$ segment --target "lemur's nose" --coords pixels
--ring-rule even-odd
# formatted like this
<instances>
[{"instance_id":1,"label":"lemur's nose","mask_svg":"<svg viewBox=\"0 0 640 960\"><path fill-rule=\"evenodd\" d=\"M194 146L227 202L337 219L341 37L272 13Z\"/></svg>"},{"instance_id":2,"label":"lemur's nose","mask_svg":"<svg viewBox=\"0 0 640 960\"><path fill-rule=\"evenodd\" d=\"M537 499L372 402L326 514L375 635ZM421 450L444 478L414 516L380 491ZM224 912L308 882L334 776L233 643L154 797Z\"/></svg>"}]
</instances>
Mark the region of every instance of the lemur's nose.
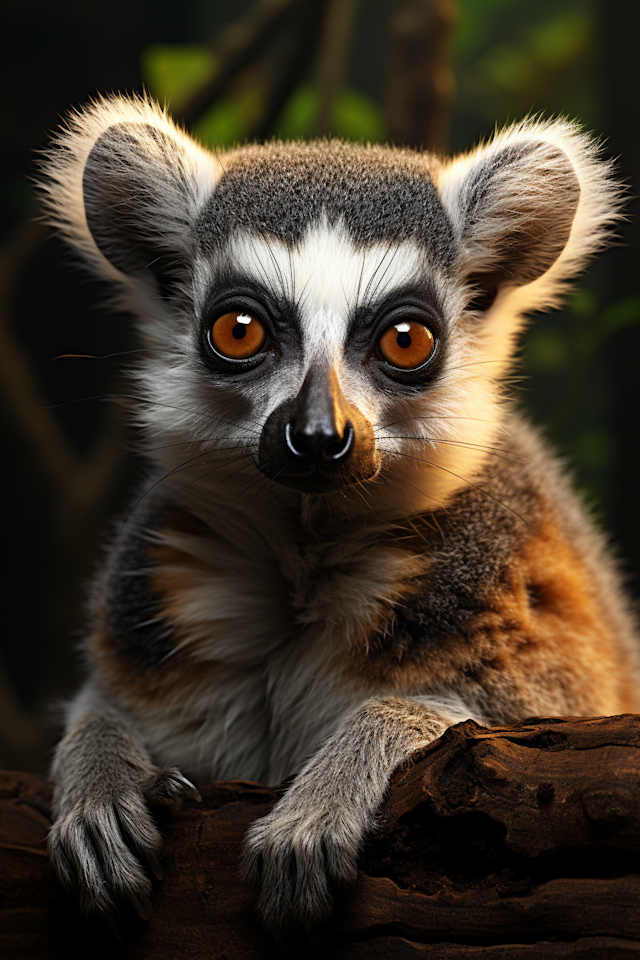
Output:
<instances>
[{"instance_id":1,"label":"lemur's nose","mask_svg":"<svg viewBox=\"0 0 640 960\"><path fill-rule=\"evenodd\" d=\"M334 371L323 371L313 367L308 373L290 412L290 417L284 425L286 448L301 466L324 470L345 460L354 446L355 435L352 423L346 419L343 410L345 403Z\"/></svg>"},{"instance_id":2,"label":"lemur's nose","mask_svg":"<svg viewBox=\"0 0 640 960\"><path fill-rule=\"evenodd\" d=\"M271 412L262 429L257 459L257 465L264 475L286 486L309 493L325 493L341 489L350 484L372 478L379 468L372 426L355 404L345 398L335 368L321 361L309 367L297 394L285 400Z\"/></svg>"},{"instance_id":3,"label":"lemur's nose","mask_svg":"<svg viewBox=\"0 0 640 960\"><path fill-rule=\"evenodd\" d=\"M285 438L287 446L293 455L314 464L318 464L322 461L330 462L343 460L347 457L353 446L354 434L353 425L348 420L344 425L342 434L334 424L327 423L325 427L311 432L304 425L298 429L292 422L288 422L285 427Z\"/></svg>"}]
</instances>

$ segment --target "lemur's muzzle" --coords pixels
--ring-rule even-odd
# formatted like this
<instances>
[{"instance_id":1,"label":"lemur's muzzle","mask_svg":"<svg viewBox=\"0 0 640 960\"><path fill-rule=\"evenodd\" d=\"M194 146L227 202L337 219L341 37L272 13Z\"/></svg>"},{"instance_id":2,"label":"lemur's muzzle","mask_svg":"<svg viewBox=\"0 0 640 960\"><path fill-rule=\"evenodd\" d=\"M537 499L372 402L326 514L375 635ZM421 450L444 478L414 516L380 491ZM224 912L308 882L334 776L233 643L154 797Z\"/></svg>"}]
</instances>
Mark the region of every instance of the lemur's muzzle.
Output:
<instances>
[{"instance_id":1,"label":"lemur's muzzle","mask_svg":"<svg viewBox=\"0 0 640 960\"><path fill-rule=\"evenodd\" d=\"M310 492L327 492L375 476L378 468L373 430L371 425L356 407L346 401L334 370L311 367L297 396L284 402L270 415L262 431L258 455L258 466L265 475L285 485Z\"/></svg>"}]
</instances>

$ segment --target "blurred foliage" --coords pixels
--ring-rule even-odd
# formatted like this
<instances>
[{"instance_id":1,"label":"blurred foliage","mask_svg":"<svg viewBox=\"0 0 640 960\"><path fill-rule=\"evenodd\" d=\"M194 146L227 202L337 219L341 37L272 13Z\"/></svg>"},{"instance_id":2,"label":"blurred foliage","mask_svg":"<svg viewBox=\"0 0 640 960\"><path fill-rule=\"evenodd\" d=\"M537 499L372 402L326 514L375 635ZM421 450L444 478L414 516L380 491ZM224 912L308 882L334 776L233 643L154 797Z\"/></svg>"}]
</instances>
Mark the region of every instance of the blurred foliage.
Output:
<instances>
[{"instance_id":1,"label":"blurred foliage","mask_svg":"<svg viewBox=\"0 0 640 960\"><path fill-rule=\"evenodd\" d=\"M218 60L209 48L201 44L184 44L180 45L152 44L143 51L141 59L141 73L147 89L159 102L179 108L195 90L208 81L215 75Z\"/></svg>"},{"instance_id":2,"label":"blurred foliage","mask_svg":"<svg viewBox=\"0 0 640 960\"><path fill-rule=\"evenodd\" d=\"M156 99L175 109L182 107L196 90L216 74L216 57L206 46L197 44L177 45L156 44L145 49L142 57L141 70L147 89ZM250 74L237 83L232 95L223 97L201 116L191 130L205 145L226 147L245 140L249 130L265 109L264 96L259 74ZM382 107L363 92L345 86L340 92L333 104L331 126L333 135L347 139L372 142L385 140L385 128ZM320 96L314 85L308 82L300 85L290 96L274 126L273 134L284 139L303 139L311 137L321 110Z\"/></svg>"},{"instance_id":3,"label":"blurred foliage","mask_svg":"<svg viewBox=\"0 0 640 960\"><path fill-rule=\"evenodd\" d=\"M381 107L365 94L352 88L347 87L342 89L333 106L331 125L333 135L350 140L370 142L379 142L385 140L385 124ZM320 97L313 85L304 83L292 96L283 111L277 124L277 134L285 139L307 138L311 136L320 110Z\"/></svg>"},{"instance_id":4,"label":"blurred foliage","mask_svg":"<svg viewBox=\"0 0 640 960\"><path fill-rule=\"evenodd\" d=\"M496 123L500 125L528 114L541 111L548 115L564 114L578 119L590 127L599 128L602 114L597 70L599 55L595 0L539 0L533 5L514 0L457 0L460 15L455 48L457 95L452 131L453 149L465 149L470 141L486 135Z\"/></svg>"}]
</instances>

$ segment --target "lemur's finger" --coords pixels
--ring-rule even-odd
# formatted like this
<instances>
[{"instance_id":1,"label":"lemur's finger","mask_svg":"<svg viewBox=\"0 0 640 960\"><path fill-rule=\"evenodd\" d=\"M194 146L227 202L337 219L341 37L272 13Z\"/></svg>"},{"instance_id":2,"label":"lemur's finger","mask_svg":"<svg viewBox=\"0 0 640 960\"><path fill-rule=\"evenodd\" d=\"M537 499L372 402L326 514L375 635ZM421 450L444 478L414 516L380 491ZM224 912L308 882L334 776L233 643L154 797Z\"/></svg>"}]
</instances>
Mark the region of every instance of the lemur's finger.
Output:
<instances>
[{"instance_id":1,"label":"lemur's finger","mask_svg":"<svg viewBox=\"0 0 640 960\"><path fill-rule=\"evenodd\" d=\"M301 953L300 937L290 931L285 931L274 928L272 935L279 950L286 955L299 957Z\"/></svg>"},{"instance_id":2,"label":"lemur's finger","mask_svg":"<svg viewBox=\"0 0 640 960\"><path fill-rule=\"evenodd\" d=\"M129 899L137 913L143 920L148 921L152 915L153 909L151 901L149 897L144 897L140 898L130 891L129 895Z\"/></svg>"},{"instance_id":3,"label":"lemur's finger","mask_svg":"<svg viewBox=\"0 0 640 960\"><path fill-rule=\"evenodd\" d=\"M138 856L151 860L154 873L161 872L157 859L157 852L160 846L160 836L142 800L133 795L120 797L116 802L104 802L73 812L62 819L52 828L49 839L49 849L53 866L63 883L78 890L82 907L87 914L98 914L104 916L111 928L107 917L115 914L119 904L129 901L142 919L148 919L152 910L150 898L151 883Z\"/></svg>"},{"instance_id":4,"label":"lemur's finger","mask_svg":"<svg viewBox=\"0 0 640 960\"><path fill-rule=\"evenodd\" d=\"M200 802L202 798L195 785L182 774L177 767L162 769L142 785L143 794L149 804L167 805L176 808L180 807L186 796Z\"/></svg>"},{"instance_id":5,"label":"lemur's finger","mask_svg":"<svg viewBox=\"0 0 640 960\"><path fill-rule=\"evenodd\" d=\"M123 821L121 812L117 817L115 808L103 807L88 818L87 827L92 839L96 862L100 864L100 871L103 877L103 896L93 898L92 911L104 911L103 900L107 896L110 903L115 904L128 900L143 919L148 919L151 911L149 896L151 889L151 883L142 865L131 849L119 826ZM154 839L155 828L152 824L151 835ZM140 843L138 837L135 842Z\"/></svg>"}]
</instances>

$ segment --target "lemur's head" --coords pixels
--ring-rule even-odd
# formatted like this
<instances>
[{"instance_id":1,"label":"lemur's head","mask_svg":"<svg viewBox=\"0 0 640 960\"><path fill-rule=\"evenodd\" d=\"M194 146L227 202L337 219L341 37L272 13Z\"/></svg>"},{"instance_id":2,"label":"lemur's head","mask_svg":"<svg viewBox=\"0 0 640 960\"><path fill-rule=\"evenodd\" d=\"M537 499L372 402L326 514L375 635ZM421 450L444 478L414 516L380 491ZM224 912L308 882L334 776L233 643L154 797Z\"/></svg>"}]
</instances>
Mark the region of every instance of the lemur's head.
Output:
<instances>
[{"instance_id":1,"label":"lemur's head","mask_svg":"<svg viewBox=\"0 0 640 960\"><path fill-rule=\"evenodd\" d=\"M562 289L602 241L618 210L618 193L594 143L566 121L526 122L510 127L470 154L448 160L406 150L327 141L246 146L215 155L198 146L148 100L113 98L95 104L73 119L51 150L45 187L53 220L102 276L116 282L126 305L136 313L148 356L138 370L144 402L140 415L164 464L178 469L213 463L212 479L235 475L243 484L255 476L314 495L359 488L395 490L411 509L436 506L478 468L499 427L501 387L525 312L555 304Z\"/></svg>"}]
</instances>

